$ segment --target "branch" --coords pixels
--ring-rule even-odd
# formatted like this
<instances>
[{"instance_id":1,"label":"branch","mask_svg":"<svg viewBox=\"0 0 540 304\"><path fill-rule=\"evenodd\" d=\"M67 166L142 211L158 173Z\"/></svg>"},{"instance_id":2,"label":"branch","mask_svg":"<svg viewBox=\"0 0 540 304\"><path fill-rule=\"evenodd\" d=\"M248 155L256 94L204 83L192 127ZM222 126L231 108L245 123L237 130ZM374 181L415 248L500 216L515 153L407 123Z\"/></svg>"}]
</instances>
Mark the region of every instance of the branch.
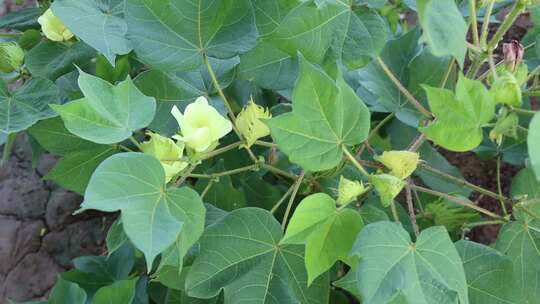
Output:
<instances>
[{"instance_id":1,"label":"branch","mask_svg":"<svg viewBox=\"0 0 540 304\"><path fill-rule=\"evenodd\" d=\"M302 181L305 175L305 172L302 172L296 182L296 183L293 188L292 194L289 200L282 222L282 230L285 231L285 227L286 227L289 215L296 196L300 187L302 183Z\"/></svg>"},{"instance_id":2,"label":"branch","mask_svg":"<svg viewBox=\"0 0 540 304\"><path fill-rule=\"evenodd\" d=\"M409 178L405 187L406 193L406 198L409 214L411 221L416 237L420 236L420 231L417 223L416 216L414 208L412 196L411 187L412 182L411 182L410 178Z\"/></svg>"}]
</instances>

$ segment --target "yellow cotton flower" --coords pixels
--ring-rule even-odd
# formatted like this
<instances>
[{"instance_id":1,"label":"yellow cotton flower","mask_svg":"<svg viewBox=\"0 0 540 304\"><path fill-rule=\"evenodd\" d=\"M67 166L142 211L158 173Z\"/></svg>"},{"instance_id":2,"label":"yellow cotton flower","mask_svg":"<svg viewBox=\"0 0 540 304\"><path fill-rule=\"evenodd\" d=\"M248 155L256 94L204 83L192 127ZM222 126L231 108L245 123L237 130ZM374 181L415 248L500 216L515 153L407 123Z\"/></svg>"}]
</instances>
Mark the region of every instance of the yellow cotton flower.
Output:
<instances>
[{"instance_id":1,"label":"yellow cotton flower","mask_svg":"<svg viewBox=\"0 0 540 304\"><path fill-rule=\"evenodd\" d=\"M59 42L63 41L67 41L73 37L73 33L68 29L65 26L59 18L55 16L50 8L46 12L38 18L38 22L41 26L43 32L48 39Z\"/></svg>"},{"instance_id":2,"label":"yellow cotton flower","mask_svg":"<svg viewBox=\"0 0 540 304\"><path fill-rule=\"evenodd\" d=\"M181 134L173 137L185 143L187 147L199 153L203 153L211 151L218 145L218 140L228 134L232 129L232 123L220 114L215 108L210 105L205 97L200 97L195 101L187 106L183 114L180 111L175 105L171 112L177 121L180 127Z\"/></svg>"},{"instance_id":3,"label":"yellow cotton flower","mask_svg":"<svg viewBox=\"0 0 540 304\"><path fill-rule=\"evenodd\" d=\"M414 152L406 151L386 151L380 156L376 157L376 160L380 162L384 165L390 170L390 174L399 178L404 179L408 177L416 170L419 160L419 154Z\"/></svg>"},{"instance_id":4,"label":"yellow cotton flower","mask_svg":"<svg viewBox=\"0 0 540 304\"><path fill-rule=\"evenodd\" d=\"M351 202L356 199L359 195L363 194L366 190L362 182L349 180L341 175L338 188L338 196L337 205L345 205Z\"/></svg>"},{"instance_id":5,"label":"yellow cotton flower","mask_svg":"<svg viewBox=\"0 0 540 304\"><path fill-rule=\"evenodd\" d=\"M254 103L252 99L249 102L239 114L236 120L236 124L239 131L246 140L248 147L252 145L258 139L266 136L270 134L270 129L260 120L264 119L268 119L272 117L268 110Z\"/></svg>"},{"instance_id":6,"label":"yellow cotton flower","mask_svg":"<svg viewBox=\"0 0 540 304\"><path fill-rule=\"evenodd\" d=\"M175 160L183 157L184 145L182 142L176 143L172 140L166 137L164 137L158 134L149 132L150 140L146 142L141 143L141 148L144 153L151 155L158 159L162 165L166 176L166 182L169 182L174 176L187 167L188 163L180 160Z\"/></svg>"}]
</instances>

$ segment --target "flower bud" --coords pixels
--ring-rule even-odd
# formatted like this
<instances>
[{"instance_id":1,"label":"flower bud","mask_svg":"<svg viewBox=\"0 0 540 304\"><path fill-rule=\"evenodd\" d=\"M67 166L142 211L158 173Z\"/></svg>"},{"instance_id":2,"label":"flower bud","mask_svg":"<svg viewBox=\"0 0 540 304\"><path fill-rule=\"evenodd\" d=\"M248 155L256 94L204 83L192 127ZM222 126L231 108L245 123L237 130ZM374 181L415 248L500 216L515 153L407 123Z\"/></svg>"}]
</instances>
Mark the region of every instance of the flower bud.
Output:
<instances>
[{"instance_id":1,"label":"flower bud","mask_svg":"<svg viewBox=\"0 0 540 304\"><path fill-rule=\"evenodd\" d=\"M183 114L180 111L175 105L171 112L179 124L181 135L174 136L174 138L185 143L187 147L198 153L204 153L209 152L215 148L218 144L218 140L228 134L232 129L232 123L227 119L220 115L216 109L210 105L205 97L200 97L195 101L187 106Z\"/></svg>"},{"instance_id":2,"label":"flower bud","mask_svg":"<svg viewBox=\"0 0 540 304\"><path fill-rule=\"evenodd\" d=\"M150 140L145 142L141 143L142 152L153 156L159 160L165 172L166 178L166 182L169 182L174 176L187 167L188 163L179 159L183 158L184 144L180 142L176 143L171 139L149 131Z\"/></svg>"},{"instance_id":3,"label":"flower bud","mask_svg":"<svg viewBox=\"0 0 540 304\"><path fill-rule=\"evenodd\" d=\"M55 16L50 8L46 12L38 18L38 22L41 26L42 30L46 37L50 40L59 42L63 41L67 41L73 37L73 33L68 29L65 26L59 18Z\"/></svg>"},{"instance_id":4,"label":"flower bud","mask_svg":"<svg viewBox=\"0 0 540 304\"><path fill-rule=\"evenodd\" d=\"M9 73L20 68L24 62L25 53L16 42L2 42L0 45L0 71L7 73Z\"/></svg>"},{"instance_id":5,"label":"flower bud","mask_svg":"<svg viewBox=\"0 0 540 304\"><path fill-rule=\"evenodd\" d=\"M512 40L511 42L503 44L503 48L504 60L505 64L511 72L515 72L516 68L521 64L523 57L524 53L524 49L523 45L516 40Z\"/></svg>"},{"instance_id":6,"label":"flower bud","mask_svg":"<svg viewBox=\"0 0 540 304\"><path fill-rule=\"evenodd\" d=\"M379 195L381 202L383 206L387 207L391 204L394 199L401 191L405 185L404 181L397 177L389 174L379 174L370 176L370 181L373 186Z\"/></svg>"},{"instance_id":7,"label":"flower bud","mask_svg":"<svg viewBox=\"0 0 540 304\"><path fill-rule=\"evenodd\" d=\"M502 142L503 136L505 136L517 139L518 135L517 136L517 131L519 123L519 116L515 113L511 113L508 115L504 115L503 117L499 118L495 125L495 127L490 131L489 136L490 139L500 145Z\"/></svg>"},{"instance_id":8,"label":"flower bud","mask_svg":"<svg viewBox=\"0 0 540 304\"><path fill-rule=\"evenodd\" d=\"M522 103L522 94L520 86L515 76L511 73L507 72L499 77L493 84L491 91L493 92L496 102L505 104L510 105L516 107L520 107Z\"/></svg>"},{"instance_id":9,"label":"flower bud","mask_svg":"<svg viewBox=\"0 0 540 304\"><path fill-rule=\"evenodd\" d=\"M376 160L382 163L386 167L390 170L390 174L397 177L401 179L405 179L411 175L416 169L419 161L419 154L414 152L406 151L385 151L381 156L377 156Z\"/></svg>"},{"instance_id":10,"label":"flower bud","mask_svg":"<svg viewBox=\"0 0 540 304\"><path fill-rule=\"evenodd\" d=\"M352 181L345 178L341 175L338 188L338 194L337 205L345 205L351 202L366 191L366 189L362 183L358 181Z\"/></svg>"},{"instance_id":11,"label":"flower bud","mask_svg":"<svg viewBox=\"0 0 540 304\"><path fill-rule=\"evenodd\" d=\"M246 140L248 148L258 139L266 136L270 134L270 129L261 121L265 119L270 119L272 116L268 110L254 103L252 99L243 109L239 114L236 120L236 124L239 131Z\"/></svg>"}]
</instances>

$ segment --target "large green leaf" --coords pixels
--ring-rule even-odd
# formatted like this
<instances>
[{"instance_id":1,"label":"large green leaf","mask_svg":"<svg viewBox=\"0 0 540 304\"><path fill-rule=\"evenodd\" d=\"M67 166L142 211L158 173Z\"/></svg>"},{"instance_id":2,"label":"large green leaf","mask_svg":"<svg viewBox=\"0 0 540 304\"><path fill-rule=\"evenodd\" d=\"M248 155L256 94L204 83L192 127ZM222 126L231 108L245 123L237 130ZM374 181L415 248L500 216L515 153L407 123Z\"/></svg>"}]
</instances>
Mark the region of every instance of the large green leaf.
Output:
<instances>
[{"instance_id":1,"label":"large green leaf","mask_svg":"<svg viewBox=\"0 0 540 304\"><path fill-rule=\"evenodd\" d=\"M33 78L17 89L13 92L9 92L6 84L0 79L0 133L10 134L24 130L37 122L37 121L56 116L55 112L48 105L60 102L59 92L57 88L51 81L41 78Z\"/></svg>"},{"instance_id":2,"label":"large green leaf","mask_svg":"<svg viewBox=\"0 0 540 304\"><path fill-rule=\"evenodd\" d=\"M307 170L314 171L322 171L337 166L342 159L342 145L354 145L360 143L367 137L370 126L370 113L362 101L346 83L341 77L335 81L314 65L301 58L300 66L300 75L295 87L293 95L293 111L279 116L268 121L272 135L277 144L289 157L291 161L297 163Z\"/></svg>"},{"instance_id":3,"label":"large green leaf","mask_svg":"<svg viewBox=\"0 0 540 304\"><path fill-rule=\"evenodd\" d=\"M154 258L169 247L179 238L184 238L186 233L193 237L198 237L203 230L205 209L199 196L196 192L186 187L180 188L167 188L165 182L165 173L159 161L151 156L139 153L123 153L112 156L103 162L96 170L92 176L85 194L85 199L82 205L82 210L93 209L109 212L121 211L123 228L133 244L145 254L148 269L150 269ZM183 228L186 227L197 227L189 231Z\"/></svg>"},{"instance_id":4,"label":"large green leaf","mask_svg":"<svg viewBox=\"0 0 540 304\"><path fill-rule=\"evenodd\" d=\"M423 230L416 243L412 243L409 235L398 223L384 222L378 222L365 226L358 236L357 240L351 253L361 258L359 264L355 271L358 290L362 296L363 303L393 303L422 304L441 303L439 304L469 303L467 292L467 284L465 274L460 257L446 230L442 227L433 227Z\"/></svg>"},{"instance_id":5,"label":"large green leaf","mask_svg":"<svg viewBox=\"0 0 540 304\"><path fill-rule=\"evenodd\" d=\"M480 244L468 241L462 240L456 243L456 248L461 256L467 279L470 303L511 304L522 304L521 291L516 284L511 260L493 248Z\"/></svg>"},{"instance_id":6,"label":"large green leaf","mask_svg":"<svg viewBox=\"0 0 540 304\"><path fill-rule=\"evenodd\" d=\"M126 139L131 136L133 131L146 127L152 121L155 111L156 104L154 98L143 95L135 86L130 78L114 86L104 80L80 71L78 83L85 97L61 106L53 106L54 110L58 112L64 121L66 128L72 133L80 137L97 143L106 144L116 143Z\"/></svg>"},{"instance_id":7,"label":"large green leaf","mask_svg":"<svg viewBox=\"0 0 540 304\"><path fill-rule=\"evenodd\" d=\"M91 176L94 171L101 162L116 152L116 148L109 146L100 146L102 145L91 148L66 154L55 166L55 167L44 176L44 180L51 180L69 190L83 195Z\"/></svg>"},{"instance_id":8,"label":"large green leaf","mask_svg":"<svg viewBox=\"0 0 540 304\"><path fill-rule=\"evenodd\" d=\"M531 162L532 167L536 175L537 180L540 181L540 113L535 114L535 115L530 123L528 136L527 140L529 157Z\"/></svg>"},{"instance_id":9,"label":"large green leaf","mask_svg":"<svg viewBox=\"0 0 540 304\"><path fill-rule=\"evenodd\" d=\"M47 40L42 42L32 49L26 54L25 63L27 68L34 77L37 76L43 77L54 80L63 75L75 70L75 65L82 65L90 61L91 58L95 55L95 51L83 42L77 42L70 46Z\"/></svg>"},{"instance_id":10,"label":"large green leaf","mask_svg":"<svg viewBox=\"0 0 540 304\"><path fill-rule=\"evenodd\" d=\"M540 303L540 282L538 278L540 274L540 220L530 218L523 216L519 212L515 214L518 220L505 224L502 228L498 236L496 244L496 248L511 259L515 275L515 281L517 286L522 293L527 302L520 303Z\"/></svg>"},{"instance_id":11,"label":"large green leaf","mask_svg":"<svg viewBox=\"0 0 540 304\"><path fill-rule=\"evenodd\" d=\"M255 18L258 31L261 36L265 36L271 33L275 30L290 11L297 6L298 6L301 0L253 0L252 2L254 9Z\"/></svg>"},{"instance_id":12,"label":"large green leaf","mask_svg":"<svg viewBox=\"0 0 540 304\"><path fill-rule=\"evenodd\" d=\"M340 260L345 262L350 263L349 254L355 239L358 233L363 227L362 216L355 210L347 208L343 209L337 209L335 200L323 192L309 196L303 199L295 211L287 227L286 233L281 242L284 244L306 244L305 261L308 274L308 284L332 267L336 261Z\"/></svg>"},{"instance_id":13,"label":"large green leaf","mask_svg":"<svg viewBox=\"0 0 540 304\"><path fill-rule=\"evenodd\" d=\"M202 64L202 56L205 52L210 57L227 59L247 51L253 47L256 41L257 35L251 4L249 0L224 0L220 1L204 0L195 1L183 0L126 0L126 17L128 25L128 36L137 55L146 63L163 70L192 70Z\"/></svg>"},{"instance_id":14,"label":"large green leaf","mask_svg":"<svg viewBox=\"0 0 540 304\"><path fill-rule=\"evenodd\" d=\"M455 93L445 89L437 88L426 86L424 87L427 94L430 107L437 120L426 127L420 129L427 137L435 143L449 150L461 152L471 150L475 148L482 142L483 136L482 127L494 118L495 114L495 102L492 95L480 81L470 80L461 74L457 84Z\"/></svg>"},{"instance_id":15,"label":"large green leaf","mask_svg":"<svg viewBox=\"0 0 540 304\"><path fill-rule=\"evenodd\" d=\"M131 304L133 299L135 295L135 285L137 281L137 277L136 279L118 281L108 286L103 287L98 290L95 294L92 300L92 304Z\"/></svg>"},{"instance_id":16,"label":"large green leaf","mask_svg":"<svg viewBox=\"0 0 540 304\"><path fill-rule=\"evenodd\" d=\"M512 181L511 190L511 194L512 198L517 199L524 198L528 199L532 199L540 197L540 181L536 180L534 172L530 167L523 169L515 175Z\"/></svg>"},{"instance_id":17,"label":"large green leaf","mask_svg":"<svg viewBox=\"0 0 540 304\"><path fill-rule=\"evenodd\" d=\"M102 53L109 61L114 66L116 55L128 54L131 49L125 36L127 32L127 25L124 19L124 12L125 0L110 0L106 1L98 0L88 0L84 1L72 0L59 0L53 2L52 9L54 14L78 37L88 44Z\"/></svg>"},{"instance_id":18,"label":"large green leaf","mask_svg":"<svg viewBox=\"0 0 540 304\"><path fill-rule=\"evenodd\" d=\"M50 304L85 304L87 297L85 291L76 284L66 281L59 276L57 282L51 292L48 302Z\"/></svg>"},{"instance_id":19,"label":"large green leaf","mask_svg":"<svg viewBox=\"0 0 540 304\"><path fill-rule=\"evenodd\" d=\"M301 246L293 245L283 245L279 244L282 234L280 225L267 210L255 208L243 208L231 212L219 222L207 228L201 239L201 247L200 252L189 272L186 283L187 292L191 296L201 298L211 298L217 295L223 288L225 304L251 303L255 301L259 303L328 303L328 275L317 279L308 289L307 284L307 276L304 266L304 252Z\"/></svg>"},{"instance_id":20,"label":"large green leaf","mask_svg":"<svg viewBox=\"0 0 540 304\"><path fill-rule=\"evenodd\" d=\"M466 44L467 25L460 12L454 0L418 0L417 4L419 20L423 30L423 40L427 42L434 55L439 56L445 56L450 55L457 59L458 63L463 66L467 49Z\"/></svg>"},{"instance_id":21,"label":"large green leaf","mask_svg":"<svg viewBox=\"0 0 540 304\"><path fill-rule=\"evenodd\" d=\"M89 149L94 149L100 146L100 145L94 143L83 139L71 133L66 129L62 120L59 116L52 118L40 121L28 129L28 131L33 138L36 139L39 144L49 152L60 155L64 155L72 152L81 151Z\"/></svg>"}]
</instances>

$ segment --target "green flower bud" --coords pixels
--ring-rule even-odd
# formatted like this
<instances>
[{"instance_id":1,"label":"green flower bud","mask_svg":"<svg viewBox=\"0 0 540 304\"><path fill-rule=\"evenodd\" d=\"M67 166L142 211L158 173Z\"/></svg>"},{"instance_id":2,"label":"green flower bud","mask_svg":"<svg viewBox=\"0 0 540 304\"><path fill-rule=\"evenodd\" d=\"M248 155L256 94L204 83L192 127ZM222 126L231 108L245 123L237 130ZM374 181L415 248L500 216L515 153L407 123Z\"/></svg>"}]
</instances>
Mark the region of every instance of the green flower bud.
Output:
<instances>
[{"instance_id":1,"label":"green flower bud","mask_svg":"<svg viewBox=\"0 0 540 304\"><path fill-rule=\"evenodd\" d=\"M25 53L16 42L2 42L0 45L0 71L7 73L9 73L20 68L24 62Z\"/></svg>"},{"instance_id":2,"label":"green flower bud","mask_svg":"<svg viewBox=\"0 0 540 304\"><path fill-rule=\"evenodd\" d=\"M385 165L390 170L390 174L399 178L404 179L411 175L416 169L418 164L419 158L419 154L414 152L406 151L385 151L381 156L377 156L375 159Z\"/></svg>"},{"instance_id":3,"label":"green flower bud","mask_svg":"<svg viewBox=\"0 0 540 304\"><path fill-rule=\"evenodd\" d=\"M270 129L266 126L262 120L269 119L272 117L268 110L254 103L251 99L248 104L243 109L239 114L236 120L236 124L239 131L246 140L248 148L249 147L254 144L257 139L264 137L270 134Z\"/></svg>"},{"instance_id":4,"label":"green flower bud","mask_svg":"<svg viewBox=\"0 0 540 304\"><path fill-rule=\"evenodd\" d=\"M489 136L490 139L500 145L502 142L503 136L506 136L514 138L518 138L517 131L519 123L519 116L515 113L510 113L512 114L501 116L503 117L499 118L494 128L490 131Z\"/></svg>"},{"instance_id":5,"label":"green flower bud","mask_svg":"<svg viewBox=\"0 0 540 304\"><path fill-rule=\"evenodd\" d=\"M345 178L341 175L338 190L338 194L337 205L345 205L351 202L366 191L366 189L362 183L358 181L352 181Z\"/></svg>"},{"instance_id":6,"label":"green flower bud","mask_svg":"<svg viewBox=\"0 0 540 304\"><path fill-rule=\"evenodd\" d=\"M516 107L520 107L522 103L522 94L520 86L515 76L511 73L505 73L498 78L493 84L491 90L495 97L496 102L505 104L510 105Z\"/></svg>"},{"instance_id":7,"label":"green flower bud","mask_svg":"<svg viewBox=\"0 0 540 304\"><path fill-rule=\"evenodd\" d=\"M397 177L389 174L379 174L370 176L370 181L373 186L379 195L382 204L386 207L390 206L395 197L399 194L405 185L404 181Z\"/></svg>"}]
</instances>

